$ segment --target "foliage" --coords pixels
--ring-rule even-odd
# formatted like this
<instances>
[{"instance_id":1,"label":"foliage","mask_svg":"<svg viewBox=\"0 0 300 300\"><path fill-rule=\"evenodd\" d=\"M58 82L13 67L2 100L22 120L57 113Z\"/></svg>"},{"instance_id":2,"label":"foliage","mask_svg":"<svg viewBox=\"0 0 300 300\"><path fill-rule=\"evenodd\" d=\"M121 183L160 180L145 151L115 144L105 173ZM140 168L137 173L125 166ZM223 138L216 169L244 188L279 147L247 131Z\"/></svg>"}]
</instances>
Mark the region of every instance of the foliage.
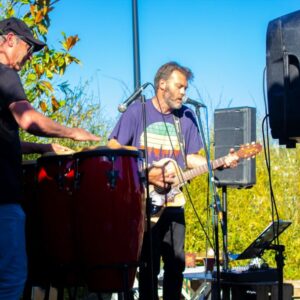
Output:
<instances>
[{"instance_id":1,"label":"foliage","mask_svg":"<svg viewBox=\"0 0 300 300\"><path fill-rule=\"evenodd\" d=\"M299 182L300 158L300 152L299 148L293 149L287 149L272 145L271 152L272 183L280 219L292 221L292 225L280 236L280 244L285 245L285 262L284 275L285 279L300 279L300 254L298 250L300 245L299 227L300 223L300 204L299 200L300 194ZM251 189L243 189L227 188L228 214L228 248L231 253L241 253L272 220L272 216L269 187L269 181L263 152L256 157L256 183ZM202 176L193 180L189 188L189 192L201 220L209 232L212 242L212 212L206 200L208 191L207 184L207 176ZM186 247L187 251L202 252L205 250L206 246L205 236L192 209L190 201L186 205L186 216L187 230ZM266 251L263 257L268 262L270 266L276 266L275 259L275 253L272 251ZM245 264L248 262L240 261L239 264ZM218 189L218 192L221 196L222 191ZM209 194L209 204L212 198ZM220 237L220 247L223 245ZM221 236L221 228L218 235Z\"/></svg>"},{"instance_id":2,"label":"foliage","mask_svg":"<svg viewBox=\"0 0 300 300\"><path fill-rule=\"evenodd\" d=\"M51 103L52 99L49 100L49 108L43 113L47 116L59 123L69 127L75 127L86 128L91 132L101 137L101 144L106 144L108 133L111 129L110 126L113 122L103 115L101 108L98 104L95 104L93 94L89 94L89 82L79 83L77 87L71 89L67 82L64 82L58 86L60 93L60 97L62 98L56 101L60 104L58 106L55 101ZM21 139L32 142L41 142L45 141L51 143L59 143L78 151L85 147L88 147L96 144L92 142L78 142L67 139L49 138L43 138L31 135L21 130ZM24 155L24 160L38 158L38 155Z\"/></svg>"},{"instance_id":3,"label":"foliage","mask_svg":"<svg viewBox=\"0 0 300 300\"><path fill-rule=\"evenodd\" d=\"M108 129L107 120L102 117L100 106L93 103L93 95L88 95L88 83L83 84L81 83L73 90L67 82L60 83L58 79L64 74L66 70L72 63L79 64L79 59L71 55L71 51L80 39L77 35L71 36L62 33L62 38L60 42L61 50L52 49L47 46L33 56L26 64L20 72L27 98L35 108L59 123L71 127L83 127L96 134L103 136L102 142L105 142ZM54 8L54 4L60 0L11 0L2 2L1 1L0 14L2 18L14 16L20 17L33 31L36 37L47 42L47 38L48 30L51 24L50 13ZM21 132L21 139L34 142L53 142L60 143L73 148L78 148L78 144L69 140L45 139ZM80 143L81 147L90 145L90 143ZM30 155L25 158L33 158L37 156Z\"/></svg>"},{"instance_id":4,"label":"foliage","mask_svg":"<svg viewBox=\"0 0 300 300\"><path fill-rule=\"evenodd\" d=\"M60 50L52 49L47 46L41 51L35 54L30 61L27 62L20 73L22 78L28 99L31 102L38 102L43 111L47 111L48 107L45 99L51 98L52 103L56 102L55 89L52 83L55 76L64 74L68 66L73 63L81 63L78 59L70 54L70 50L74 47L79 40L78 36L68 36L64 33L62 33L62 39L60 43L62 47ZM11 0L2 4L1 13L2 17L10 17L21 11L23 12L23 20L33 31L36 37L38 37L46 42L47 38L48 29L51 25L51 21L49 15L54 8L54 4L60 0L53 1L47 0Z\"/></svg>"}]
</instances>

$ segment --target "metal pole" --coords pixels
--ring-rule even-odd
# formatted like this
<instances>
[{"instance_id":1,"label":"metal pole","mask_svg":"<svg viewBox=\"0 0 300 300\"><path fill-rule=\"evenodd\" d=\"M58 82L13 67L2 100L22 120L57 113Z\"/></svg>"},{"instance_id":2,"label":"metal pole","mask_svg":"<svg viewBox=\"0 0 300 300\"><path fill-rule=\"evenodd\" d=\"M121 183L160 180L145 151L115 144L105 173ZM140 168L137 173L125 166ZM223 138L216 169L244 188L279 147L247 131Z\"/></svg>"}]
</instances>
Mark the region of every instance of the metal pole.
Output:
<instances>
[{"instance_id":1,"label":"metal pole","mask_svg":"<svg viewBox=\"0 0 300 300\"><path fill-rule=\"evenodd\" d=\"M133 28L133 44L134 64L134 89L139 88L141 84L140 75L140 63L139 44L139 39L138 20L138 12L137 1L139 0L132 0L132 8Z\"/></svg>"},{"instance_id":2,"label":"metal pole","mask_svg":"<svg viewBox=\"0 0 300 300\"><path fill-rule=\"evenodd\" d=\"M207 163L207 166L212 186L212 190L214 202L213 205L214 211L213 222L215 238L215 246L216 272L216 284L212 285L213 289L212 290L212 299L217 300L221 300L221 293L220 272L220 268L219 245L219 231L218 224L219 226L218 220L220 217L221 224L223 227L223 213L220 207L220 199L216 189L212 167L211 162L209 156L209 152L205 141L205 137L203 128L200 117L200 106L197 106L195 112L197 117L199 128L200 134L202 138L205 155Z\"/></svg>"},{"instance_id":3,"label":"metal pole","mask_svg":"<svg viewBox=\"0 0 300 300\"><path fill-rule=\"evenodd\" d=\"M136 89L141 86L140 73L140 64L139 45L139 41L138 18L138 13L137 0L132 0L132 5L133 27L133 39L134 61L134 88ZM154 299L153 266L152 238L151 227L150 212L151 200L149 194L148 169L146 168L146 205L147 223L147 228L149 247L149 252L150 254L147 262L145 263L149 264L148 268L150 268L151 278L149 283L151 286L151 292L150 299ZM142 96L143 114L144 137L145 157L146 167L148 166L147 142L146 123L145 96Z\"/></svg>"},{"instance_id":4,"label":"metal pole","mask_svg":"<svg viewBox=\"0 0 300 300\"><path fill-rule=\"evenodd\" d=\"M227 222L227 186L223 186L222 189L223 210L223 269L224 271L228 271L228 241Z\"/></svg>"}]
</instances>

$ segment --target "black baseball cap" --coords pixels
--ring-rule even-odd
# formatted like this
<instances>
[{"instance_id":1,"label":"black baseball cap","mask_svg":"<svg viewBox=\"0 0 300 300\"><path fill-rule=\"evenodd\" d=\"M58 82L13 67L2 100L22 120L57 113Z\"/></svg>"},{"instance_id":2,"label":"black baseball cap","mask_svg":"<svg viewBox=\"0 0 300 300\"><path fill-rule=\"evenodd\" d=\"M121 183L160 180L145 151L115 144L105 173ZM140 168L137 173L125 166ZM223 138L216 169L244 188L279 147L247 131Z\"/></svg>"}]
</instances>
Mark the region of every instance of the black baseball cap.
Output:
<instances>
[{"instance_id":1,"label":"black baseball cap","mask_svg":"<svg viewBox=\"0 0 300 300\"><path fill-rule=\"evenodd\" d=\"M35 39L31 30L27 25L26 23L21 20L14 17L10 17L12 18L5 19L0 21L0 34L6 34L10 32L13 32L18 35L23 37L23 40L34 46L33 52L36 52L41 50L46 44L43 42L37 39Z\"/></svg>"}]
</instances>

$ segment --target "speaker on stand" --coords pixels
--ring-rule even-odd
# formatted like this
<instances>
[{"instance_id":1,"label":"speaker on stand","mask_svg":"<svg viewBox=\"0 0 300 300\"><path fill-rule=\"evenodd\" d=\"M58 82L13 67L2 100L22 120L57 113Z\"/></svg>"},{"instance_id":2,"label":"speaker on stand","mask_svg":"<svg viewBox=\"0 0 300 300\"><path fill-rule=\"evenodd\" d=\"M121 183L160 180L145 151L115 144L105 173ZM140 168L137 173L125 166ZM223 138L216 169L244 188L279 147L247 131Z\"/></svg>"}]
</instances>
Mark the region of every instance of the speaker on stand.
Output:
<instances>
[{"instance_id":1,"label":"speaker on stand","mask_svg":"<svg viewBox=\"0 0 300 300\"><path fill-rule=\"evenodd\" d=\"M219 109L215 110L214 117L214 135L215 157L216 158L227 155L230 148L239 149L240 145L250 143L256 141L256 109L251 107L236 107L238 108ZM216 170L215 173L216 182L217 186L248 187L254 185L256 181L255 163L255 159L249 160L241 160L235 169Z\"/></svg>"},{"instance_id":2,"label":"speaker on stand","mask_svg":"<svg viewBox=\"0 0 300 300\"><path fill-rule=\"evenodd\" d=\"M251 107L235 107L237 108L216 109L214 113L214 140L215 158L226 156L231 148L238 150L242 144L247 144L256 141L256 109ZM255 159L251 159L249 160L241 160L236 168L232 169L216 170L214 173L216 185L222 188L222 213L223 253L223 270L228 271L228 254L227 247L228 243L227 232L227 186L240 188L245 187L250 187L254 185L256 181L256 166Z\"/></svg>"},{"instance_id":3,"label":"speaker on stand","mask_svg":"<svg viewBox=\"0 0 300 300\"><path fill-rule=\"evenodd\" d=\"M296 144L300 142L300 124L299 120L300 108L300 19L300 10L295 12L282 16L269 22L267 31L266 46L267 78L268 98L269 118L272 137L279 140L279 144L285 145L289 148L295 148Z\"/></svg>"}]
</instances>

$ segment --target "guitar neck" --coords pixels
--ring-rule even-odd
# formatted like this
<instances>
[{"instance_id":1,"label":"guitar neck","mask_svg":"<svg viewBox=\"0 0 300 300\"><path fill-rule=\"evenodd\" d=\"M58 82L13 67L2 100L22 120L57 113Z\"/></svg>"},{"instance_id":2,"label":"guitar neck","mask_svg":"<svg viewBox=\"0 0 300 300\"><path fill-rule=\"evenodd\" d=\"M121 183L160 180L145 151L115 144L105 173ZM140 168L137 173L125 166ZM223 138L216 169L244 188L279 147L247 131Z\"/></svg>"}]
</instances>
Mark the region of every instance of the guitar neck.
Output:
<instances>
[{"instance_id":1,"label":"guitar neck","mask_svg":"<svg viewBox=\"0 0 300 300\"><path fill-rule=\"evenodd\" d=\"M183 174L179 175L178 182L175 183L175 185L182 183L184 183L192 179L197 176L205 173L208 171L208 167L207 164L205 164L203 165L183 172L181 173ZM224 165L226 156L224 156L212 161L211 162L212 169L215 169Z\"/></svg>"}]
</instances>

